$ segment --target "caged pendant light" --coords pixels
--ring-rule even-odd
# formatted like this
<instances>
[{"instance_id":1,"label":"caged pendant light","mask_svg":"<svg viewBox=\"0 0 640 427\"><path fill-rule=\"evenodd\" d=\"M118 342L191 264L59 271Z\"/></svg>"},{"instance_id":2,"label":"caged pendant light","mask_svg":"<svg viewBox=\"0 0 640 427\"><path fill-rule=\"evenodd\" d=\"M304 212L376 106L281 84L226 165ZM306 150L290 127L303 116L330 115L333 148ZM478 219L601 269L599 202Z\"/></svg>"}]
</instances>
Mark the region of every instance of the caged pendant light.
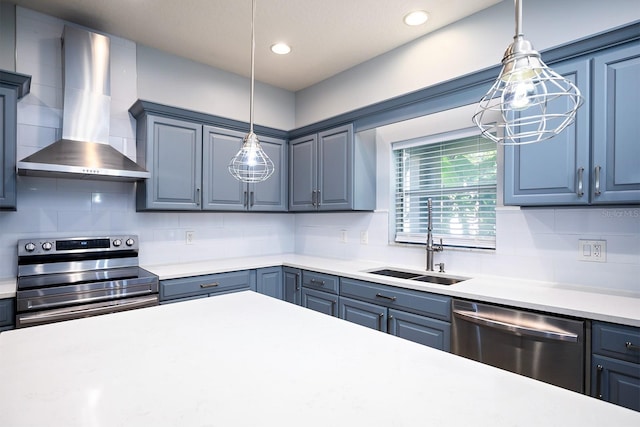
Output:
<instances>
[{"instance_id":1,"label":"caged pendant light","mask_svg":"<svg viewBox=\"0 0 640 427\"><path fill-rule=\"evenodd\" d=\"M502 69L500 75L486 95L482 97L473 118L474 123L480 128L484 137L505 145L519 145L539 142L552 138L574 122L577 110L583 102L579 89L570 81L553 71L542 61L539 53L535 51L531 43L524 39L521 29L522 25L522 17L521 0L515 0L515 33L514 40L507 49L502 60ZM495 120L496 114L490 112L498 112L501 120Z\"/></svg>"},{"instance_id":2,"label":"caged pendant light","mask_svg":"<svg viewBox=\"0 0 640 427\"><path fill-rule=\"evenodd\" d=\"M231 160L228 166L228 170L237 180L248 183L255 183L264 181L270 177L274 172L274 163L263 150L257 136L253 130L254 102L254 73L255 51L255 33L254 29L256 0L252 0L251 39L251 79L250 96L250 127L249 132L245 137L241 148L238 152Z\"/></svg>"}]
</instances>

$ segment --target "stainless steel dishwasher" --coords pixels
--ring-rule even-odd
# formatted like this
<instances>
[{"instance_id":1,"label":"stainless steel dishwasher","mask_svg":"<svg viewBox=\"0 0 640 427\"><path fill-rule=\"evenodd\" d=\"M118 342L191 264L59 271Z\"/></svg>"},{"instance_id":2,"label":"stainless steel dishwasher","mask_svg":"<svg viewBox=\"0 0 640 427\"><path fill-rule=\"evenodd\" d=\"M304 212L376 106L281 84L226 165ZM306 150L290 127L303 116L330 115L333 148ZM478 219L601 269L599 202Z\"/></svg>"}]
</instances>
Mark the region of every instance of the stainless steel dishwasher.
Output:
<instances>
[{"instance_id":1,"label":"stainless steel dishwasher","mask_svg":"<svg viewBox=\"0 0 640 427\"><path fill-rule=\"evenodd\" d=\"M452 353L578 392L585 393L585 326L585 321L581 321L480 303L454 299L453 304Z\"/></svg>"}]
</instances>

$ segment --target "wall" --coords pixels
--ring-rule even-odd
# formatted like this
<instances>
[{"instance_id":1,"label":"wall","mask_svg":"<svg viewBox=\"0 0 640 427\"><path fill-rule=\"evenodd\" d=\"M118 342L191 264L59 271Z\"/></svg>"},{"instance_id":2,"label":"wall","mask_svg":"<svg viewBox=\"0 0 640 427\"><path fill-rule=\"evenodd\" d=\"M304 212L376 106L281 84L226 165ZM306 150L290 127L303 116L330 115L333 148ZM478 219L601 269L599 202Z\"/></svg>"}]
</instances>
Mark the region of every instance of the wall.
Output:
<instances>
[{"instance_id":1,"label":"wall","mask_svg":"<svg viewBox=\"0 0 640 427\"><path fill-rule=\"evenodd\" d=\"M293 252L293 215L226 213L135 213L135 184L94 181L23 177L18 179L18 208L16 212L0 212L0 278L16 276L16 241L21 238L134 233L141 235L141 262L148 264ZM111 87L112 91L110 144L135 160L135 122L126 111L139 98L185 107L240 120L248 120L248 79L211 69L209 74L198 64L142 48L143 55L138 55L137 46L130 41L111 36ZM32 75L31 93L20 101L18 107L18 160L60 138L62 110L62 73L60 39L65 22L18 6L16 14L17 72ZM278 104L269 104L269 113L262 116L262 125L286 129L293 126L293 93L259 84L259 96L276 99ZM150 55L154 60L180 68L180 76L195 88L209 88L198 92L174 92L161 73L156 80L151 74ZM197 95L207 92L209 97L222 87L226 87L223 97L231 99L229 103L218 101L207 106ZM186 230L195 231L195 245L185 245ZM256 117L267 108L263 99L256 106ZM239 96L247 102L235 101Z\"/></svg>"},{"instance_id":2,"label":"wall","mask_svg":"<svg viewBox=\"0 0 640 427\"><path fill-rule=\"evenodd\" d=\"M605 208L549 208L523 209L502 207L497 209L496 251L449 250L435 255L436 262L445 262L448 272L473 275L484 274L556 282L561 286L595 287L607 291L640 294L640 207L634 206ZM498 64L513 34L513 2L505 1L492 7L296 93L296 126L302 126ZM425 266L425 247L402 246L393 244L393 229L389 226L390 174L391 142L379 131L377 137L378 150L377 177L378 205L375 213L346 213L308 214L296 216L296 253L350 259L360 258L421 268ZM573 0L537 0L523 3L523 29L526 37L540 50L556 46L640 19L640 11L637 0L615 0L610 2ZM578 262L578 239L603 239L607 241L607 263ZM360 244L360 232L368 232L368 245ZM347 232L347 243L340 242L343 230ZM471 118L460 127L467 127Z\"/></svg>"},{"instance_id":3,"label":"wall","mask_svg":"<svg viewBox=\"0 0 640 427\"><path fill-rule=\"evenodd\" d=\"M296 93L296 128L365 106L417 90L498 64L514 33L514 14L513 1L503 1L494 6L407 44ZM635 21L640 19L640 8L637 0L561 0L537 0L523 2L523 33L539 51Z\"/></svg>"}]
</instances>

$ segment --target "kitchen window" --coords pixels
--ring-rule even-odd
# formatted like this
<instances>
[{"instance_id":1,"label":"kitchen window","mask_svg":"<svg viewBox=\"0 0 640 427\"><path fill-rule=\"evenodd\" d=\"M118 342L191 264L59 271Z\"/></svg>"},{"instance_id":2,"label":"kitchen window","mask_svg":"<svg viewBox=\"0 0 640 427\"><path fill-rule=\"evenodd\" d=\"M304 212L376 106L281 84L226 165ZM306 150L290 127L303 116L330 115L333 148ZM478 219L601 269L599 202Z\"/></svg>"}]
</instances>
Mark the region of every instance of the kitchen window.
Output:
<instances>
[{"instance_id":1,"label":"kitchen window","mask_svg":"<svg viewBox=\"0 0 640 427\"><path fill-rule=\"evenodd\" d=\"M446 246L495 249L495 233L496 223L495 214L497 186L497 151L495 143L480 136L476 129L467 129L432 136L397 142L392 145L395 174L395 241L402 243L425 243L427 232L427 199L432 198L432 220L434 240L441 238Z\"/></svg>"}]
</instances>

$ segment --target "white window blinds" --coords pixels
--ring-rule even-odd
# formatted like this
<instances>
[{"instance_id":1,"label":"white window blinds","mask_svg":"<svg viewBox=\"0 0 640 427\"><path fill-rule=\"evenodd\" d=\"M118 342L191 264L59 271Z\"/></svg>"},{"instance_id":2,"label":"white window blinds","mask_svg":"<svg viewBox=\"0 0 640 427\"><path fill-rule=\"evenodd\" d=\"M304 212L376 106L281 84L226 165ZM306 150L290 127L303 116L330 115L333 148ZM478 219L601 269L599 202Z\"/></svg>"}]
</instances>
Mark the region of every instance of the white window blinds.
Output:
<instances>
[{"instance_id":1,"label":"white window blinds","mask_svg":"<svg viewBox=\"0 0 640 427\"><path fill-rule=\"evenodd\" d=\"M466 134L452 133L444 137L420 139L393 144L395 168L395 225L397 242L425 243L427 231L427 200L431 197L433 206L432 222L434 239L442 238L445 245L480 248L495 248L496 165L496 144L476 134L470 136Z\"/></svg>"}]
</instances>

